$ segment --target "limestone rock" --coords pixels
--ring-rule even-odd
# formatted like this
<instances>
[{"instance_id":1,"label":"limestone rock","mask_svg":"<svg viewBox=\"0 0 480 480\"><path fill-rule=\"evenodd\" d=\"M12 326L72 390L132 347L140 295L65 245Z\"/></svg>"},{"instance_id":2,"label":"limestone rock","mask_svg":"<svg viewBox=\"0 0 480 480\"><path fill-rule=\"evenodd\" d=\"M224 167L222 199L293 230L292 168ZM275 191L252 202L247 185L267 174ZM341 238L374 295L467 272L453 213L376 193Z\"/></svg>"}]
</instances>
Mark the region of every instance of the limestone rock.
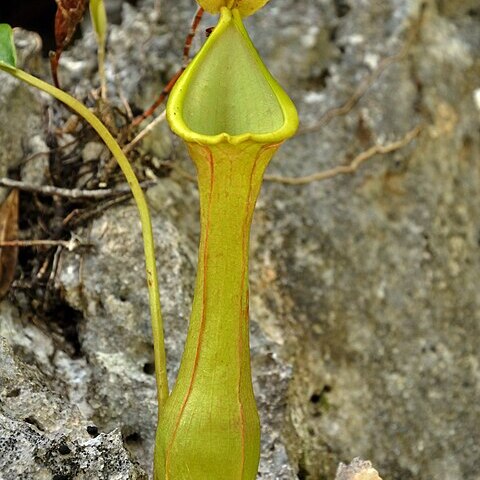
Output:
<instances>
[{"instance_id":1,"label":"limestone rock","mask_svg":"<svg viewBox=\"0 0 480 480\"><path fill-rule=\"evenodd\" d=\"M348 465L341 463L338 468L335 480L382 480L379 475L377 471L373 468L370 462L366 461L356 458Z\"/></svg>"},{"instance_id":2,"label":"limestone rock","mask_svg":"<svg viewBox=\"0 0 480 480\"><path fill-rule=\"evenodd\" d=\"M99 435L94 438L88 433L93 427L81 416L79 410L65 401L52 385L52 381L35 366L25 364L17 359L11 347L4 338L0 336L0 479L5 480L35 479L44 480L67 478L74 480L105 480L110 479L127 480L146 480L147 476L131 459L123 444L119 431Z\"/></svg>"}]
</instances>

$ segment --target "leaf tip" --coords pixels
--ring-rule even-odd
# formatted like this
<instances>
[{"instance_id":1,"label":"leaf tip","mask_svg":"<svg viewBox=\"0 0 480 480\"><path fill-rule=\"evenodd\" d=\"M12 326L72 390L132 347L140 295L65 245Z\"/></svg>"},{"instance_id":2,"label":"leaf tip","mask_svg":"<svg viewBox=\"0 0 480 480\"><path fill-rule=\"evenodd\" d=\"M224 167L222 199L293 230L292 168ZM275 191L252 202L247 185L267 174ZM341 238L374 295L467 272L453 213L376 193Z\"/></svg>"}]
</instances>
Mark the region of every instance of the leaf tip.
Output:
<instances>
[{"instance_id":1,"label":"leaf tip","mask_svg":"<svg viewBox=\"0 0 480 480\"><path fill-rule=\"evenodd\" d=\"M16 51L13 39L13 31L10 25L6 24L0 24L0 66L2 66L11 69L16 69Z\"/></svg>"}]
</instances>

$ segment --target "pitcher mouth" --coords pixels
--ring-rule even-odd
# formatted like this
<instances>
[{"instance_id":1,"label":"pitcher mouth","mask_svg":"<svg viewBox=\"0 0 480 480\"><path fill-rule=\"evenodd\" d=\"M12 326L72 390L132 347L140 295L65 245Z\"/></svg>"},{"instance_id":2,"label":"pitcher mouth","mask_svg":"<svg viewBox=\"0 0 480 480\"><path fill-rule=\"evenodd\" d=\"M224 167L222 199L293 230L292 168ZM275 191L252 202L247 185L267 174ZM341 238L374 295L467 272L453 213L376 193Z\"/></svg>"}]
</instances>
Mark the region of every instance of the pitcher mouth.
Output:
<instances>
[{"instance_id":1,"label":"pitcher mouth","mask_svg":"<svg viewBox=\"0 0 480 480\"><path fill-rule=\"evenodd\" d=\"M292 101L268 71L260 58L245 29L239 11L222 7L219 22L203 47L180 77L171 93L167 106L167 117L173 131L186 141L203 144L217 144L223 142L237 144L247 141L264 144L271 143L279 143L294 135L298 125L298 115Z\"/></svg>"}]
</instances>

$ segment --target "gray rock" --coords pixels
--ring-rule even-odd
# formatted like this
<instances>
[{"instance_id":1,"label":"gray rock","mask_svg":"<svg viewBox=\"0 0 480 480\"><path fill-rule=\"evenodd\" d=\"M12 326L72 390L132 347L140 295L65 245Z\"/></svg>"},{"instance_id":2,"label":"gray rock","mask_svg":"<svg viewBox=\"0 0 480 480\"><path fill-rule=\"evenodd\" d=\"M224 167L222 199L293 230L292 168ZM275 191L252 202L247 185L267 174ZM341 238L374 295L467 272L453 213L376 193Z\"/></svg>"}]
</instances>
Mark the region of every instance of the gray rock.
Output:
<instances>
[{"instance_id":1,"label":"gray rock","mask_svg":"<svg viewBox=\"0 0 480 480\"><path fill-rule=\"evenodd\" d=\"M395 480L476 480L480 466L480 384L478 343L480 302L478 287L480 186L478 160L480 153L480 30L477 1L384 1L276 0L246 23L269 67L296 101L304 127L314 125L325 111L344 103L384 58L400 51L424 3L424 20L407 56L391 64L347 114L336 118L323 128L297 136L281 148L268 173L298 176L344 164L375 143L389 143L420 123L425 125L418 140L390 155L373 157L356 174L298 187L267 182L254 219L251 271L252 362L256 392L262 418L263 448L260 479L334 479L338 463L359 456L370 459L383 477ZM64 255L57 282L70 305L79 311L78 328L82 355L74 362L66 354L49 363L49 341L36 333L17 353L24 358L45 345L33 358L40 370L62 377L70 401L79 404L84 417L94 419L105 431L120 428L133 454L148 468L150 463L156 411L153 376L148 373L152 355L141 245L134 208L109 210L86 230L77 233L95 243L95 250ZM116 80L131 103L145 108L180 64L182 44L194 9L191 1L164 2L160 17L153 11L153 0L123 7L124 25L111 27L109 76L113 93ZM169 356L169 375L172 382L181 353L191 298L198 233L197 197L192 186L175 174L148 193L154 210ZM65 84L84 97L95 74L94 39L89 34L65 56ZM151 142L149 154L173 158L184 169L191 169L183 145L177 139ZM49 418L56 418L61 432L63 414L54 410ZM214 22L207 17L201 26Z\"/></svg>"},{"instance_id":2,"label":"gray rock","mask_svg":"<svg viewBox=\"0 0 480 480\"><path fill-rule=\"evenodd\" d=\"M336 475L335 480L381 480L377 472L372 466L370 461L364 461L359 458L356 458L348 465L341 463L338 468Z\"/></svg>"},{"instance_id":3,"label":"gray rock","mask_svg":"<svg viewBox=\"0 0 480 480\"><path fill-rule=\"evenodd\" d=\"M79 327L79 337L83 354L88 362L90 374L85 401L92 413L92 419L104 430L120 428L130 449L136 454L146 468L151 469L157 414L150 318L144 266L143 247L137 210L133 205L109 210L88 229L78 233L96 246L90 252L65 254L62 259L58 284L69 304L83 314ZM162 213L158 211L153 226L156 240L161 289L163 314L166 328L169 374L171 384L179 363L187 324L193 278L189 241L183 237Z\"/></svg>"},{"instance_id":4,"label":"gray rock","mask_svg":"<svg viewBox=\"0 0 480 480\"><path fill-rule=\"evenodd\" d=\"M479 178L474 172L479 148L479 110L473 99L479 84L480 64L471 56L479 47L478 20L474 15L443 17L430 1L416 44L408 58L391 66L347 116L338 118L320 131L300 136L286 144L270 170L298 176L346 162L374 141L385 142L398 137L421 121L428 124L417 143L392 155L374 160L352 178L343 177L302 187L267 185L258 216L255 256L258 270L266 258L274 267L274 287L267 295L277 312L265 325L285 341L283 352L295 369L288 402L292 422L300 439L287 445L307 479L333 478L338 460L359 455L370 458L383 476L394 479L477 478L479 465L478 352L475 340L478 334L480 298L476 287L479 267L478 240ZM340 58L330 63L326 86L304 85L299 71L296 90L293 77L289 81L306 125L332 105L341 105L368 71L372 54L381 58L398 51L421 2L389 2L365 4L350 2L350 13L336 20L324 14L324 21L337 25L335 44L345 50ZM302 8L314 8L313 2L305 2Z\"/></svg>"},{"instance_id":5,"label":"gray rock","mask_svg":"<svg viewBox=\"0 0 480 480\"><path fill-rule=\"evenodd\" d=\"M132 462L128 453L123 446L120 433L116 431L91 438L86 428L91 424L82 418L78 409L62 399L60 391L56 391L55 383L34 365L26 365L17 358L8 342L0 336L0 479L5 480L15 480L65 478L79 480L96 479L94 480L121 479L138 480L147 478L146 474Z\"/></svg>"}]
</instances>

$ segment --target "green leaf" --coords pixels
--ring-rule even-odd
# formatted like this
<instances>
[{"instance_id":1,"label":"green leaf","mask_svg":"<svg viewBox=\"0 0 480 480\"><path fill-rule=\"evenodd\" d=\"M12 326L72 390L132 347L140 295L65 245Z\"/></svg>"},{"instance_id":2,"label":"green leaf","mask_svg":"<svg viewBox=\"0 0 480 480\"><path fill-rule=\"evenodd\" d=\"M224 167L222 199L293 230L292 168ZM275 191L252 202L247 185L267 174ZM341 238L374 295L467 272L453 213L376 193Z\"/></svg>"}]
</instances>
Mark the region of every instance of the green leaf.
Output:
<instances>
[{"instance_id":1,"label":"green leaf","mask_svg":"<svg viewBox=\"0 0 480 480\"><path fill-rule=\"evenodd\" d=\"M9 24L0 24L0 64L6 67L11 68L16 68L16 53L15 46L13 40L13 31Z\"/></svg>"}]
</instances>

